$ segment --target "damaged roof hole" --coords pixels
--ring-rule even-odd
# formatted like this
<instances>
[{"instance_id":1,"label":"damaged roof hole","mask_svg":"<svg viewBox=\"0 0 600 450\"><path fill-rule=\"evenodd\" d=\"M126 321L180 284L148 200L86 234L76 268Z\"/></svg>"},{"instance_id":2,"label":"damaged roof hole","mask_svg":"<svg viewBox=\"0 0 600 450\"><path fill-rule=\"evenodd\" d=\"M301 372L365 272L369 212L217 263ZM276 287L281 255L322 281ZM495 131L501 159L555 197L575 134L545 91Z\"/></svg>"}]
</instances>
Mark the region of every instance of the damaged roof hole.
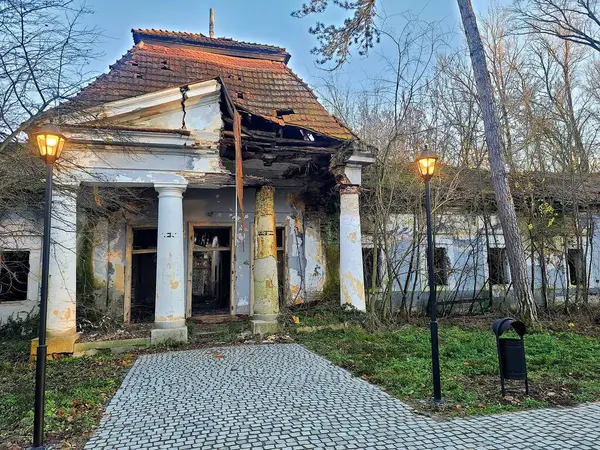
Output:
<instances>
[{"instance_id":1,"label":"damaged roof hole","mask_svg":"<svg viewBox=\"0 0 600 450\"><path fill-rule=\"evenodd\" d=\"M305 130L299 129L301 130L299 130L303 137L303 140L306 141L314 142L315 140L314 134L310 132Z\"/></svg>"},{"instance_id":2,"label":"damaged roof hole","mask_svg":"<svg viewBox=\"0 0 600 450\"><path fill-rule=\"evenodd\" d=\"M166 61L162 61L162 64L161 69L164 70L170 70L170 68L167 61L165 60Z\"/></svg>"},{"instance_id":3,"label":"damaged roof hole","mask_svg":"<svg viewBox=\"0 0 600 450\"><path fill-rule=\"evenodd\" d=\"M131 62L131 65L136 67L140 65L136 62Z\"/></svg>"},{"instance_id":4,"label":"damaged roof hole","mask_svg":"<svg viewBox=\"0 0 600 450\"><path fill-rule=\"evenodd\" d=\"M138 73L137 72L135 77L138 79L143 79L143 75L144 74Z\"/></svg>"},{"instance_id":5,"label":"damaged roof hole","mask_svg":"<svg viewBox=\"0 0 600 450\"><path fill-rule=\"evenodd\" d=\"M240 75L238 75L238 80L241 81L242 80L242 76Z\"/></svg>"},{"instance_id":6,"label":"damaged roof hole","mask_svg":"<svg viewBox=\"0 0 600 450\"><path fill-rule=\"evenodd\" d=\"M244 99L244 93L242 92L238 92L237 94L237 98L242 99Z\"/></svg>"},{"instance_id":7,"label":"damaged roof hole","mask_svg":"<svg viewBox=\"0 0 600 450\"><path fill-rule=\"evenodd\" d=\"M282 118L285 115L289 115L294 114L294 110L290 108L284 108L280 109L276 109L275 111L278 118Z\"/></svg>"}]
</instances>

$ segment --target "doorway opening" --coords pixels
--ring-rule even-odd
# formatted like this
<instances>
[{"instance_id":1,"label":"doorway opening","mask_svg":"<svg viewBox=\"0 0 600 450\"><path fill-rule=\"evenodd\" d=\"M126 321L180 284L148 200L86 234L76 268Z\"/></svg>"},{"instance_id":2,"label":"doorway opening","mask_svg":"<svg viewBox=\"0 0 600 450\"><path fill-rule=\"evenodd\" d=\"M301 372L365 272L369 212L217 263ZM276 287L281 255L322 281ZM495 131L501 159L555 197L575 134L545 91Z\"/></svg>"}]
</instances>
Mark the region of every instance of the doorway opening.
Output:
<instances>
[{"instance_id":1,"label":"doorway opening","mask_svg":"<svg viewBox=\"0 0 600 450\"><path fill-rule=\"evenodd\" d=\"M145 323L154 321L156 294L157 228L132 229L133 234L131 276L131 312L130 321L136 323Z\"/></svg>"},{"instance_id":2,"label":"doorway opening","mask_svg":"<svg viewBox=\"0 0 600 450\"><path fill-rule=\"evenodd\" d=\"M191 315L208 314L226 314L230 313L231 281L231 227L193 227L193 242L191 276Z\"/></svg>"}]
</instances>

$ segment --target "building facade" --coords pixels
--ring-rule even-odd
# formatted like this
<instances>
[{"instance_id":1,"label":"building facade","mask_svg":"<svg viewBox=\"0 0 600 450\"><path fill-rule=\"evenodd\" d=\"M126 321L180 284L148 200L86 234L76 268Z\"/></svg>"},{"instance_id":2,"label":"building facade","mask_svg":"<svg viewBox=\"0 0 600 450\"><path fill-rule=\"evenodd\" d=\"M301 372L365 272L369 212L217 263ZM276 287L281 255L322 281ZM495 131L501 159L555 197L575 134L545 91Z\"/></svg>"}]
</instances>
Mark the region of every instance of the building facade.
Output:
<instances>
[{"instance_id":1,"label":"building facade","mask_svg":"<svg viewBox=\"0 0 600 450\"><path fill-rule=\"evenodd\" d=\"M255 333L274 332L280 304L301 303L315 297L323 287L327 275L321 223L326 205L339 198L341 301L364 311L365 301L362 266L359 197L362 168L373 160L369 149L321 106L313 92L287 66L290 55L282 48L190 34L153 30L133 30L134 47L65 106L50 112L44 120L57 121L68 142L55 170L50 265L48 333L68 345L77 339L77 317L89 309L121 318L125 322L153 322L152 340L186 340L185 320L195 314L225 313L250 316ZM27 259L27 283L25 298L0 303L1 317L26 313L37 303L39 295L40 219L31 219L21 239L1 244L8 258ZM22 283L24 269L11 277ZM10 226L10 217L3 218L4 228ZM8 287L14 296L16 281Z\"/></svg>"}]
</instances>

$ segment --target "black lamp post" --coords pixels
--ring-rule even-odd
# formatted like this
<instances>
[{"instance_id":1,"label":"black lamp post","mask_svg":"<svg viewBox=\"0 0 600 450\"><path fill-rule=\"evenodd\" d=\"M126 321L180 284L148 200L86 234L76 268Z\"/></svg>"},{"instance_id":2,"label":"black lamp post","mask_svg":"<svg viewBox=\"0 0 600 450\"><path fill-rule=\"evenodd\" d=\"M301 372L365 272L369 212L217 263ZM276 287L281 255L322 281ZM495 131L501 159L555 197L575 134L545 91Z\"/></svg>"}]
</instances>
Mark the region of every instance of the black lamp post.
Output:
<instances>
[{"instance_id":1,"label":"black lamp post","mask_svg":"<svg viewBox=\"0 0 600 450\"><path fill-rule=\"evenodd\" d=\"M417 161L420 174L424 180L425 184L426 215L427 235L427 262L428 270L429 300L428 304L430 316L431 349L432 353L432 371L434 394L434 402L438 403L442 403L439 357L438 330L437 314L436 289L434 270L434 260L433 255L434 249L431 219L430 180L434 173L438 157L434 154L428 151L426 147L424 152L420 155Z\"/></svg>"},{"instance_id":2,"label":"black lamp post","mask_svg":"<svg viewBox=\"0 0 600 450\"><path fill-rule=\"evenodd\" d=\"M39 339L36 356L35 400L34 409L34 420L33 449L43 449L44 421L46 368L47 351L46 342L46 331L48 292L49 266L50 241L53 165L60 156L65 144L65 138L55 125L45 125L32 134L36 141L40 157L45 163L46 169L45 192L44 227L42 253L42 270L39 330Z\"/></svg>"}]
</instances>

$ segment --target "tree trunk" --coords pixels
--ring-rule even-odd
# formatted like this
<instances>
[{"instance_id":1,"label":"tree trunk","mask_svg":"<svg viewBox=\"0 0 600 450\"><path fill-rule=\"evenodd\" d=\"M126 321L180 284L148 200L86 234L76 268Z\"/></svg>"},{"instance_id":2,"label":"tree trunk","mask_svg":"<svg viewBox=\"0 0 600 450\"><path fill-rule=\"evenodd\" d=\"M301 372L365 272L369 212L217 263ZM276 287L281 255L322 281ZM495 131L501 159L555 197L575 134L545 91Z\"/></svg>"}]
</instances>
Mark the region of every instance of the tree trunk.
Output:
<instances>
[{"instance_id":1,"label":"tree trunk","mask_svg":"<svg viewBox=\"0 0 600 450\"><path fill-rule=\"evenodd\" d=\"M491 81L488 70L483 46L470 0L457 0L469 48L480 105L482 111L492 183L494 189L499 217L503 232L514 291L518 304L520 314L527 322L535 322L537 318L537 311L529 284L525 254L506 171L506 164L503 156L498 117L494 108Z\"/></svg>"}]
</instances>

